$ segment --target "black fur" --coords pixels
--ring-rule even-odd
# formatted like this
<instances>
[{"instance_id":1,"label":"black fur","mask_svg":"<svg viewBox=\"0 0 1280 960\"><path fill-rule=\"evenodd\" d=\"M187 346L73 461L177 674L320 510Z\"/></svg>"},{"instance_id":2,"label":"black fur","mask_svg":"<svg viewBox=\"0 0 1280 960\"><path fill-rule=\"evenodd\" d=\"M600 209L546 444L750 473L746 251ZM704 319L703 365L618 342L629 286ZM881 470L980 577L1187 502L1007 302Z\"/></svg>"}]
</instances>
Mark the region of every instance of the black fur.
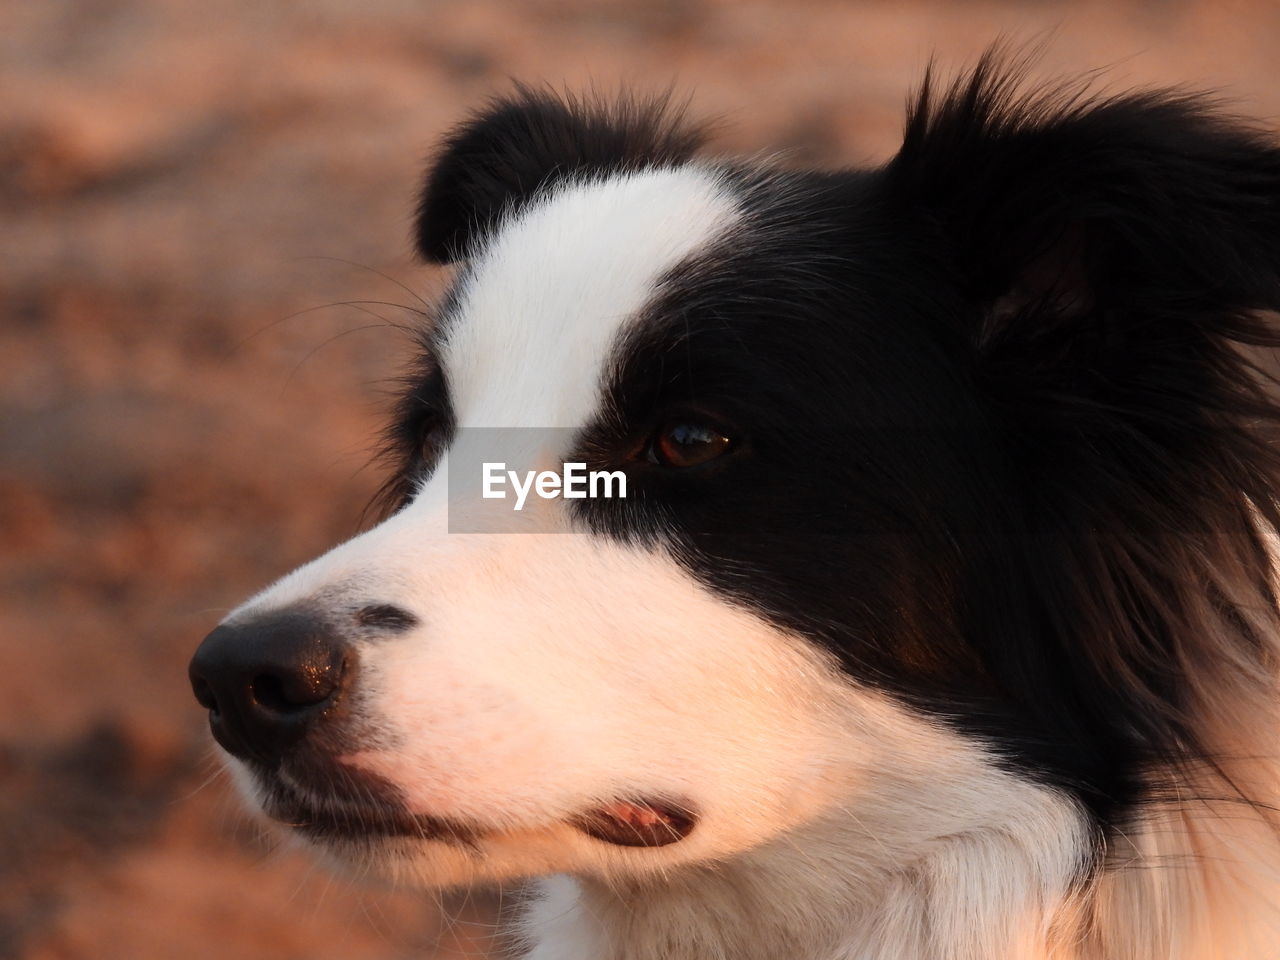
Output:
<instances>
[{"instance_id":1,"label":"black fur","mask_svg":"<svg viewBox=\"0 0 1280 960\"><path fill-rule=\"evenodd\" d=\"M1105 826L1153 791L1152 765L1206 760L1204 695L1269 669L1255 623L1276 616L1260 532L1280 526L1275 496L1280 460L1270 442L1278 408L1244 347L1280 347L1280 336L1256 309L1280 309L1280 149L1199 97L1169 91L1091 99L1081 90L1031 97L1018 94L1019 77L989 58L939 96L928 79L910 110L902 151L882 169L826 173L723 167L749 216L719 247L674 271L620 353L609 415L584 430L580 454L594 467L629 470L632 500L580 503L583 523L606 536L674 542L686 567L711 587L834 650L852 674L992 744L1012 767L1070 789ZM525 93L458 131L430 178L418 220L418 248L431 259L463 257L498 217L568 172L600 173L682 161L698 142L652 111L627 104L613 115ZM670 415L711 419L738 439L732 455L686 473L669 472L627 454ZM423 466L409 443L401 452L400 491ZM439 390L435 371L415 391Z\"/></svg>"}]
</instances>

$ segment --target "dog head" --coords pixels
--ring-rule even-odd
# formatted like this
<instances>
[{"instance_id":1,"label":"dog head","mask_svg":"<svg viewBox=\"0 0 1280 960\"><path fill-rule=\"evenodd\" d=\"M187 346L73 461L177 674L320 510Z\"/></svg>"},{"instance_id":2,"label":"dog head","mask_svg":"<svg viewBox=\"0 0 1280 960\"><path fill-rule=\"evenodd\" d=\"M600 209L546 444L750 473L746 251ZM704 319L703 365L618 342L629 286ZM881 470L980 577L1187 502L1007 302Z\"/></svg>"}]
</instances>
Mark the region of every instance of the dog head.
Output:
<instances>
[{"instance_id":1,"label":"dog head","mask_svg":"<svg viewBox=\"0 0 1280 960\"><path fill-rule=\"evenodd\" d=\"M660 104L580 104L525 90L462 125L429 170L415 229L425 259L458 264L452 289L421 332L421 354L390 434L394 466L385 521L280 580L232 614L201 646L190 671L197 695L246 790L266 812L324 849L445 883L564 870L641 873L734 855L835 811L882 820L887 797L935 835L1003 815L984 784L1017 782L1105 827L1148 789L1151 764L1193 756L1205 741L1205 718L1258 662L1258 637L1233 604L1269 598L1261 532L1274 523L1275 455L1252 426L1273 409L1253 384L1238 345L1273 340L1249 311L1278 305L1280 155L1258 137L1179 95L1015 98L1009 77L987 62L940 97L924 85L897 157L879 169L819 173L697 158L700 139ZM568 463L625 478L626 497L537 495L492 514L470 448L503 465L495 485ZM963 782L961 810L936 801L936 791Z\"/></svg>"}]
</instances>

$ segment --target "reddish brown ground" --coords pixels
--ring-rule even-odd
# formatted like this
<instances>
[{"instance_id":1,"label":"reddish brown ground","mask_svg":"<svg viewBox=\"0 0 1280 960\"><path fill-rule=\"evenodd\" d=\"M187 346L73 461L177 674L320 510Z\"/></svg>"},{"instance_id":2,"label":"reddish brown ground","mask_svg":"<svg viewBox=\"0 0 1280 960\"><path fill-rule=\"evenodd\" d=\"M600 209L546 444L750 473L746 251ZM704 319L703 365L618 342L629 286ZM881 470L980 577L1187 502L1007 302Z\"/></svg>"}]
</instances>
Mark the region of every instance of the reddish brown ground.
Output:
<instances>
[{"instance_id":1,"label":"reddish brown ground","mask_svg":"<svg viewBox=\"0 0 1280 960\"><path fill-rule=\"evenodd\" d=\"M395 374L416 293L437 290L441 280L407 256L407 214L423 156L444 128L511 77L569 85L676 87L693 92L695 113L725 116L725 150L787 149L800 162L881 159L893 148L904 94L932 50L948 65L964 61L1000 32L1026 38L1057 25L1043 72L1111 65L1115 84L1181 81L1226 87L1255 116L1280 113L1280 8L1269 2L1036 3L803 0L781 3L680 0L473 0L262 3L257 0L21 0L0 5L0 565L0 957L151 960L354 960L467 955L466 941L484 939L490 902L449 929L430 898L362 889L264 841L244 819L215 768L183 671L194 644L244 594L350 532L378 476L364 467L387 378ZM388 303L332 306L355 298Z\"/></svg>"}]
</instances>

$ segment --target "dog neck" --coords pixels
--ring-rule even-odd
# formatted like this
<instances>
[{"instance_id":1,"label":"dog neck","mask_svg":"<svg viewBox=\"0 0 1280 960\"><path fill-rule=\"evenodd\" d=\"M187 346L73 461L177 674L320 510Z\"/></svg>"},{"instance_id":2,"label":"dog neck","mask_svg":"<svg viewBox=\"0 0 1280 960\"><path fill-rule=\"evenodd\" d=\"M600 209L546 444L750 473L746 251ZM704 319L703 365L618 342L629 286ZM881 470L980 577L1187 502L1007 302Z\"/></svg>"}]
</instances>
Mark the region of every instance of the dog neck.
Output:
<instances>
[{"instance_id":1,"label":"dog neck","mask_svg":"<svg viewBox=\"0 0 1280 960\"><path fill-rule=\"evenodd\" d=\"M901 795L906 784L879 784L878 800L855 815L844 809L832 812L728 861L682 868L645 881L558 877L544 878L520 926L531 947L525 960L782 960L1005 960L1036 960L1050 956L1042 950L1084 866L1077 861L1084 821L1073 804L1011 777L995 790L988 775L980 792L976 783L950 782L926 817Z\"/></svg>"}]
</instances>

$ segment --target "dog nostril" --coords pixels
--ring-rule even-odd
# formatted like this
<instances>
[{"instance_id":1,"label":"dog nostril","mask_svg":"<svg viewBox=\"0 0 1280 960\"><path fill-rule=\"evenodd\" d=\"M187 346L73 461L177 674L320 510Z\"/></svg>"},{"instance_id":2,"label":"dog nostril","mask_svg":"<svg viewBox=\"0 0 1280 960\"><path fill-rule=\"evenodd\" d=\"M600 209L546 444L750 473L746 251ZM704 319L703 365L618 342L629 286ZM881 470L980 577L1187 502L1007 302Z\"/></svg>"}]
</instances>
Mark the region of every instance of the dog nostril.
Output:
<instances>
[{"instance_id":1,"label":"dog nostril","mask_svg":"<svg viewBox=\"0 0 1280 960\"><path fill-rule=\"evenodd\" d=\"M287 712L293 707L284 694L283 684L278 677L270 675L262 675L254 678L251 684L251 691L253 699L257 704L277 712Z\"/></svg>"},{"instance_id":2,"label":"dog nostril","mask_svg":"<svg viewBox=\"0 0 1280 960\"><path fill-rule=\"evenodd\" d=\"M272 712L284 714L303 710L323 703L328 700L337 688L345 663L330 666L284 674L262 673L253 677L250 683L251 698L256 704Z\"/></svg>"}]
</instances>

